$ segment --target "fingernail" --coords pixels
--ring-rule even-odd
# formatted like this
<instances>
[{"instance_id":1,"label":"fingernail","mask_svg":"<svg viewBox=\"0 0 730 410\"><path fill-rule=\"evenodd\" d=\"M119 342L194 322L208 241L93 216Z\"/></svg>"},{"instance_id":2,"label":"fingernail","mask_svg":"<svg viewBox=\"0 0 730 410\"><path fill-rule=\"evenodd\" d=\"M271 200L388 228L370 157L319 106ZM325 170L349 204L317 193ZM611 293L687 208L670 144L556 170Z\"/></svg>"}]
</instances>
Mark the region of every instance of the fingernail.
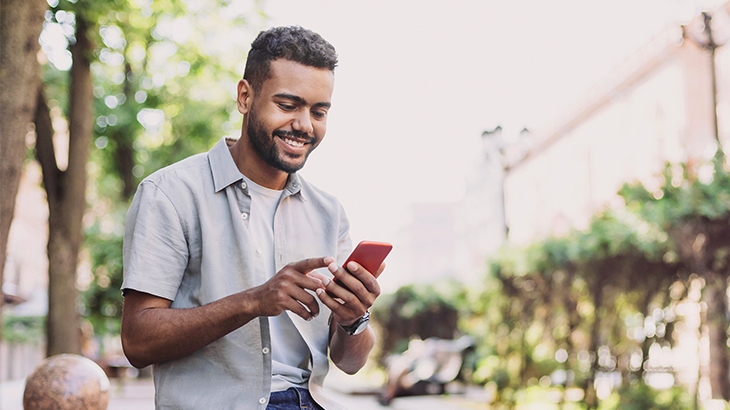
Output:
<instances>
[{"instance_id":1,"label":"fingernail","mask_svg":"<svg viewBox=\"0 0 730 410\"><path fill-rule=\"evenodd\" d=\"M356 263L351 261L351 262L348 263L347 267L350 272L355 272L358 268L357 264Z\"/></svg>"},{"instance_id":2,"label":"fingernail","mask_svg":"<svg viewBox=\"0 0 730 410\"><path fill-rule=\"evenodd\" d=\"M323 261L324 261L324 263L329 265L330 264L336 261L335 260L333 257L325 257Z\"/></svg>"},{"instance_id":3,"label":"fingernail","mask_svg":"<svg viewBox=\"0 0 730 410\"><path fill-rule=\"evenodd\" d=\"M324 288L325 287L332 281L330 279L326 277L322 277L320 280L323 284Z\"/></svg>"},{"instance_id":4,"label":"fingernail","mask_svg":"<svg viewBox=\"0 0 730 410\"><path fill-rule=\"evenodd\" d=\"M328 267L329 271L334 274L339 268L337 264L333 262L328 265Z\"/></svg>"},{"instance_id":5,"label":"fingernail","mask_svg":"<svg viewBox=\"0 0 730 410\"><path fill-rule=\"evenodd\" d=\"M322 288L317 288L315 291L317 295L320 295L324 293L326 291Z\"/></svg>"}]
</instances>

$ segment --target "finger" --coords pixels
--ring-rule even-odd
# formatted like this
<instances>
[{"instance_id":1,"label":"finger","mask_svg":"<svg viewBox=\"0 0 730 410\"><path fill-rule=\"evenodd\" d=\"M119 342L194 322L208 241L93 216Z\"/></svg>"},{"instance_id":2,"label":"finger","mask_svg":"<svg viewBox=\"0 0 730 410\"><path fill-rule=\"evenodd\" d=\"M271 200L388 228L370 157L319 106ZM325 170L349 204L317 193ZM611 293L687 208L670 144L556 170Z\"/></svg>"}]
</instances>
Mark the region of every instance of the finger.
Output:
<instances>
[{"instance_id":1,"label":"finger","mask_svg":"<svg viewBox=\"0 0 730 410\"><path fill-rule=\"evenodd\" d=\"M291 264L284 267L278 274L282 280L296 284L300 288L308 289L313 291L318 288L323 287L322 275L314 274L314 272L302 272Z\"/></svg>"},{"instance_id":2,"label":"finger","mask_svg":"<svg viewBox=\"0 0 730 410\"><path fill-rule=\"evenodd\" d=\"M296 284L304 289L308 289L315 292L316 289L324 287L324 283L322 279L314 276L310 274L303 275L299 275L295 280Z\"/></svg>"},{"instance_id":3,"label":"finger","mask_svg":"<svg viewBox=\"0 0 730 410\"><path fill-rule=\"evenodd\" d=\"M325 276L320 273L316 272L313 271L305 275L307 276L314 279L318 280L321 284L321 287L325 287L325 286L331 279Z\"/></svg>"},{"instance_id":4,"label":"finger","mask_svg":"<svg viewBox=\"0 0 730 410\"><path fill-rule=\"evenodd\" d=\"M334 275L334 285L328 286L325 283L325 286L330 293L335 295L340 298L347 299L350 293L361 296L365 293L367 293L367 289L363 285L358 278L354 276L333 262L328 265L328 270Z\"/></svg>"},{"instance_id":5,"label":"finger","mask_svg":"<svg viewBox=\"0 0 730 410\"><path fill-rule=\"evenodd\" d=\"M366 270L359 265L353 262L348 264L359 276L358 278L333 262L328 266L328 270L334 275L336 280L330 285L324 284L330 296L340 299L346 303L351 305L355 304L364 306L367 308L372 305L380 293L380 288L374 277Z\"/></svg>"},{"instance_id":6,"label":"finger","mask_svg":"<svg viewBox=\"0 0 730 410\"><path fill-rule=\"evenodd\" d=\"M375 278L378 278L382 273L385 270L386 266L385 262L381 263L381 264L376 272L372 273Z\"/></svg>"},{"instance_id":7,"label":"finger","mask_svg":"<svg viewBox=\"0 0 730 410\"><path fill-rule=\"evenodd\" d=\"M373 299L361 284L351 286L356 290L345 287L343 283L335 280L332 280L326 285L324 289L329 297L331 298L341 306L345 306L346 309L358 311L366 309L373 304L369 301ZM357 281L348 274L352 280Z\"/></svg>"},{"instance_id":8,"label":"finger","mask_svg":"<svg viewBox=\"0 0 730 410\"><path fill-rule=\"evenodd\" d=\"M292 296L294 302L290 310L306 320L310 320L320 314L320 308L314 296L305 291L302 291Z\"/></svg>"},{"instance_id":9,"label":"finger","mask_svg":"<svg viewBox=\"0 0 730 410\"><path fill-rule=\"evenodd\" d=\"M365 313L366 309L364 306L355 306L351 304L344 303L336 297L331 296L331 294L323 289L318 289L316 293L321 302L329 308L336 317L339 323L343 322L346 323L355 320L360 317Z\"/></svg>"},{"instance_id":10,"label":"finger","mask_svg":"<svg viewBox=\"0 0 730 410\"><path fill-rule=\"evenodd\" d=\"M311 320L316 316L304 305L293 299L291 305L287 310L288 310L299 316L303 319L307 321Z\"/></svg>"},{"instance_id":11,"label":"finger","mask_svg":"<svg viewBox=\"0 0 730 410\"><path fill-rule=\"evenodd\" d=\"M334 258L330 257L319 257L317 258L311 258L302 260L295 262L290 263L289 266L302 274L306 274L316 269L323 268L334 261Z\"/></svg>"},{"instance_id":12,"label":"finger","mask_svg":"<svg viewBox=\"0 0 730 410\"><path fill-rule=\"evenodd\" d=\"M337 295L345 297L352 297L350 290L342 286L342 283L319 273L313 272L308 275L315 276L323 283L323 287L319 288L327 292L329 297L337 302L341 305L345 303L345 301ZM355 300L353 299L351 302Z\"/></svg>"},{"instance_id":13,"label":"finger","mask_svg":"<svg viewBox=\"0 0 730 410\"><path fill-rule=\"evenodd\" d=\"M346 269L351 275L355 277L358 281L369 293L373 293L379 296L380 290L379 285L375 277L363 267L359 264L351 260L347 265ZM350 282L344 282L349 286L350 286ZM383 265L380 267L384 269Z\"/></svg>"},{"instance_id":14,"label":"finger","mask_svg":"<svg viewBox=\"0 0 730 410\"><path fill-rule=\"evenodd\" d=\"M303 304L312 315L314 317L318 316L320 312L320 307L318 303L316 298L310 293L305 291L303 296L297 296L298 303ZM320 287L316 289L321 289Z\"/></svg>"}]
</instances>

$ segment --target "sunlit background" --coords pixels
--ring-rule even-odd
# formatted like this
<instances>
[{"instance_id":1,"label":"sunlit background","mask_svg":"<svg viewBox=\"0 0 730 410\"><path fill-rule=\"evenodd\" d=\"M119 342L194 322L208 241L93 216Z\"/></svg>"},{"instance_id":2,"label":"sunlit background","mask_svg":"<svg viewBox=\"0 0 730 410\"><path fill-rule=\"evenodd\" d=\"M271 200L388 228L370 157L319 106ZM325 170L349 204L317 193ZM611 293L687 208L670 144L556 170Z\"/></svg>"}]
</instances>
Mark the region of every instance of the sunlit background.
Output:
<instances>
[{"instance_id":1,"label":"sunlit background","mask_svg":"<svg viewBox=\"0 0 730 410\"><path fill-rule=\"evenodd\" d=\"M707 318L727 313L726 262L730 239L704 231L683 232L657 212L677 197L676 219L688 216L698 194L706 201L694 208L705 219L723 221L730 205L730 186L723 184L728 165L712 166L718 146L730 141L730 54L724 47L730 36L730 5L721 0L571 1L300 1L130 0L93 11L94 132L87 170L90 176L78 275L86 354L114 367L125 368L118 340L121 235L127 204L139 180L167 164L208 148L223 136L238 138L241 120L233 100L250 42L259 31L275 25L299 25L318 32L338 49L339 63L327 136L301 173L311 182L338 197L348 213L353 240L383 240L395 245L380 281L384 294L374 316L382 339L365 385L387 383L387 354L417 351L410 339L469 337L475 344L464 357L455 392L478 391L472 403L492 403L495 408L629 408L618 397L647 398L655 408L726 408L730 390L720 394L712 375L712 350L727 347L727 322L714 327ZM0 350L0 378L5 396L18 397L18 385L43 355L41 330L29 318L41 318L48 312L47 208L39 164L32 159L36 134L28 132L28 156L9 242L3 291L16 299L4 309L6 326L17 326ZM60 169L66 168L68 145L67 80L77 28L76 1L48 0L39 53ZM660 394L620 390L640 380ZM117 160L123 147L133 160L126 172ZM714 259L707 270L699 251L712 248ZM688 166L687 176L678 165L661 175L666 162ZM533 402L554 407L518 407ZM624 183L634 184L618 195Z\"/></svg>"}]
</instances>

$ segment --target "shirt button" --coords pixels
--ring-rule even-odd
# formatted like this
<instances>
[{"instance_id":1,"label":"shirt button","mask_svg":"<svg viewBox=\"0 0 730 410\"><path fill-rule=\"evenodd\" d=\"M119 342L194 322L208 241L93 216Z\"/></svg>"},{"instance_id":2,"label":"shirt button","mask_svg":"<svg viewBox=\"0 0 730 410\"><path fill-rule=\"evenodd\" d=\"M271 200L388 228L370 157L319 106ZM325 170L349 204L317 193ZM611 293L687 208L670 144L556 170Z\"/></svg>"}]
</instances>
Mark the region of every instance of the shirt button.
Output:
<instances>
[{"instance_id":1,"label":"shirt button","mask_svg":"<svg viewBox=\"0 0 730 410\"><path fill-rule=\"evenodd\" d=\"M265 399L267 398L262 397L259 399L259 403L263 405L264 404L265 404L267 400Z\"/></svg>"},{"instance_id":2,"label":"shirt button","mask_svg":"<svg viewBox=\"0 0 730 410\"><path fill-rule=\"evenodd\" d=\"M263 347L262 351L264 355L265 354L268 354L270 350L269 349L268 347Z\"/></svg>"},{"instance_id":3,"label":"shirt button","mask_svg":"<svg viewBox=\"0 0 730 410\"><path fill-rule=\"evenodd\" d=\"M241 181L243 182L241 182L241 187L242 189L246 189L247 187L247 186L246 182Z\"/></svg>"},{"instance_id":4,"label":"shirt button","mask_svg":"<svg viewBox=\"0 0 730 410\"><path fill-rule=\"evenodd\" d=\"M245 212L241 214L241 218L244 220L247 220L248 216L248 213L245 213Z\"/></svg>"},{"instance_id":5,"label":"shirt button","mask_svg":"<svg viewBox=\"0 0 730 410\"><path fill-rule=\"evenodd\" d=\"M260 255L263 253L261 249L257 249L256 252L259 256Z\"/></svg>"}]
</instances>

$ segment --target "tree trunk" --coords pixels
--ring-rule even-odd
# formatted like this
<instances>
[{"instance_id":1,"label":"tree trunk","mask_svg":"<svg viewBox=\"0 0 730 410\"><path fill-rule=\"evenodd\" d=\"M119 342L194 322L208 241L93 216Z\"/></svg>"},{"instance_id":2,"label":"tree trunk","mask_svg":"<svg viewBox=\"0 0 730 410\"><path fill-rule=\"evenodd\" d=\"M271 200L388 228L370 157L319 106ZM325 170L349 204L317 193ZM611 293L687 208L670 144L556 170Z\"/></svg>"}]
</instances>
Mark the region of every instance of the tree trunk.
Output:
<instances>
[{"instance_id":1,"label":"tree trunk","mask_svg":"<svg viewBox=\"0 0 730 410\"><path fill-rule=\"evenodd\" d=\"M704 299L707 305L706 322L709 337L710 349L709 375L713 399L721 399L726 400L730 399L730 380L729 376L730 362L727 343L728 339L727 331L728 327L727 313L728 309L727 286L725 279L719 275L710 274L705 276L707 280L704 292Z\"/></svg>"},{"instance_id":2,"label":"tree trunk","mask_svg":"<svg viewBox=\"0 0 730 410\"><path fill-rule=\"evenodd\" d=\"M39 46L38 40L42 27L44 10L48 7L45 0L0 0L0 228L0 289L2 286L9 231L14 212L15 202L25 154L25 137L28 131L28 125L32 122L36 99L36 93L40 83L39 68L37 57ZM0 340L2 337L2 321L0 316ZM2 292L0 292L0 309L3 302Z\"/></svg>"},{"instance_id":3,"label":"tree trunk","mask_svg":"<svg viewBox=\"0 0 730 410\"><path fill-rule=\"evenodd\" d=\"M133 173L133 169L135 165L134 154L135 151L133 145L135 137L133 131L127 127L116 127L108 136L116 142L116 150L115 155L117 168L123 184L121 195L122 200L126 202L130 200L134 194L136 189L135 178ZM131 105L134 97L130 78L132 75L131 65L127 62L125 65L125 78L123 87L123 91L126 98L124 103L120 109L130 111L129 105Z\"/></svg>"},{"instance_id":4,"label":"tree trunk","mask_svg":"<svg viewBox=\"0 0 730 410\"><path fill-rule=\"evenodd\" d=\"M589 375L584 382L583 388L585 393L584 403L587 409L594 409L598 407L598 400L594 383L597 370L599 341L600 335L600 330L602 325L601 320L600 313L603 303L603 278L607 277L603 271L599 270L593 273L596 275L595 280L591 287L591 295L594 306L594 321L591 326L588 351L591 354Z\"/></svg>"},{"instance_id":5,"label":"tree trunk","mask_svg":"<svg viewBox=\"0 0 730 410\"><path fill-rule=\"evenodd\" d=\"M63 353L81 353L80 340L81 336L77 306L76 273L78 262L78 255L82 240L82 220L86 205L86 167L92 134L93 118L92 108L93 92L89 58L92 48L87 36L85 21L77 15L76 43L71 46L73 64L70 72L69 101L69 149L68 168L61 172L56 164L52 139L53 134L48 107L40 96L36 119L38 158L43 170L43 178L49 204L49 239L48 246L49 268L49 310L47 324L47 355Z\"/></svg>"}]
</instances>

